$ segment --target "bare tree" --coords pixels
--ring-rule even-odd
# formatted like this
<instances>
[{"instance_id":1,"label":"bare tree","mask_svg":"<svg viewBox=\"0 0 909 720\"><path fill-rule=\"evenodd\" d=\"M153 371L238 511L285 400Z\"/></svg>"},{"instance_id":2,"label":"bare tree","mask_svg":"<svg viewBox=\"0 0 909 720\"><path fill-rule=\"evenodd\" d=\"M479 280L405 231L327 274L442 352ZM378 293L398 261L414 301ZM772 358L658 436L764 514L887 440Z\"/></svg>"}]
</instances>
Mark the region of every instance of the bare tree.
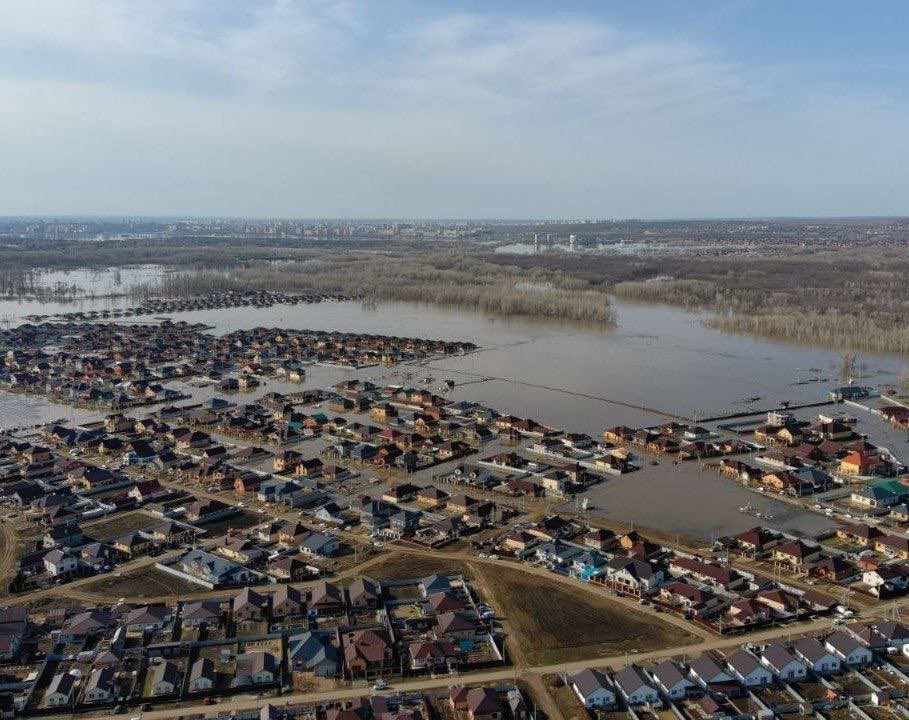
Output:
<instances>
[{"instance_id":1,"label":"bare tree","mask_svg":"<svg viewBox=\"0 0 909 720\"><path fill-rule=\"evenodd\" d=\"M855 354L846 352L844 352L841 357L840 374L840 380L844 385L848 385L852 383L856 375L857 361Z\"/></svg>"}]
</instances>

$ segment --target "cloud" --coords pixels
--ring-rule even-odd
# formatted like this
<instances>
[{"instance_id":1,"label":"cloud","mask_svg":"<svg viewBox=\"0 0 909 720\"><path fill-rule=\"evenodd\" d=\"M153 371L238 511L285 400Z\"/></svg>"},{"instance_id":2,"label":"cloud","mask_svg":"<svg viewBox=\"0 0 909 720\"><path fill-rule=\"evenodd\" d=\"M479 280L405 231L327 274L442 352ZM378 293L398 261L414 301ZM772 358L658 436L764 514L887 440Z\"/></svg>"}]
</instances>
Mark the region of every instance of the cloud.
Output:
<instances>
[{"instance_id":1,"label":"cloud","mask_svg":"<svg viewBox=\"0 0 909 720\"><path fill-rule=\"evenodd\" d=\"M606 24L571 18L541 19L507 19L492 21L481 16L458 16L439 20L426 27L418 37L418 47L426 58L420 80L441 82L444 93L487 102L513 102L528 108L541 103L561 103L566 109L608 115L701 100L708 96L747 98L754 93L740 69L716 57L709 50L689 44L624 35Z\"/></svg>"},{"instance_id":2,"label":"cloud","mask_svg":"<svg viewBox=\"0 0 909 720\"><path fill-rule=\"evenodd\" d=\"M308 76L314 81L325 70L348 33L355 29L355 14L346 2L316 0L251 3L157 0L153 3L137 3L126 0L51 0L26 3L7 0L0 4L4 24L0 27L0 51L11 54L24 52L43 75L54 71L74 82L89 81L126 89L189 90L206 94L203 83L215 81L220 89L263 95ZM30 69L27 63L16 63L17 76L28 76Z\"/></svg>"},{"instance_id":3,"label":"cloud","mask_svg":"<svg viewBox=\"0 0 909 720\"><path fill-rule=\"evenodd\" d=\"M876 171L891 184L905 180L905 143L893 150L906 110L884 87L843 87L818 71L793 73L787 67L743 61L722 45L624 27L595 16L548 13L451 12L395 2L368 4L329 0L222 1L38 0L26 3L0 0L0 156L8 169L0 184L0 213L29 211L39 196L43 210L76 212L412 216L665 216L810 212L821 208L820 186L839 202L857 189L865 209L896 202L892 188L863 191L858 177L818 177L818 168L844 167L865 153L876 154ZM859 126L879 131L863 149L855 140Z\"/></svg>"}]
</instances>

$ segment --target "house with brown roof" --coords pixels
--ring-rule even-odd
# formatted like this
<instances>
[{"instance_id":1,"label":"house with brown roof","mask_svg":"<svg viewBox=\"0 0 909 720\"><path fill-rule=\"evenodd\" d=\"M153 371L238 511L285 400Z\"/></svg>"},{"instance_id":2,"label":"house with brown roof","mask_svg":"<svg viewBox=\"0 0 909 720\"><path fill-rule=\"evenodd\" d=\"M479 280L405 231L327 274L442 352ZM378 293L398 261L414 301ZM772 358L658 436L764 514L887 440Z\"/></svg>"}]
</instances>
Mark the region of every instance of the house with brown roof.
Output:
<instances>
[{"instance_id":1,"label":"house with brown roof","mask_svg":"<svg viewBox=\"0 0 909 720\"><path fill-rule=\"evenodd\" d=\"M498 693L492 688L484 687L467 688L460 686L450 688L449 701L454 711L467 713L469 720L502 720L504 711L503 705Z\"/></svg>"},{"instance_id":2,"label":"house with brown roof","mask_svg":"<svg viewBox=\"0 0 909 720\"><path fill-rule=\"evenodd\" d=\"M315 611L318 615L335 615L344 611L345 605L344 593L341 587L333 583L323 582L314 587L311 591L309 603L309 607Z\"/></svg>"},{"instance_id":3,"label":"house with brown roof","mask_svg":"<svg viewBox=\"0 0 909 720\"><path fill-rule=\"evenodd\" d=\"M434 631L437 637L443 637L453 640L462 640L475 637L479 631L479 628L476 617L471 613L460 611L442 613L437 616Z\"/></svg>"},{"instance_id":4,"label":"house with brown roof","mask_svg":"<svg viewBox=\"0 0 909 720\"><path fill-rule=\"evenodd\" d=\"M268 562L267 568L267 572L278 580L286 582L294 582L304 580L310 577L312 574L307 565L301 558L292 556L282 555Z\"/></svg>"},{"instance_id":5,"label":"house with brown roof","mask_svg":"<svg viewBox=\"0 0 909 720\"><path fill-rule=\"evenodd\" d=\"M886 535L875 540L875 549L891 557L895 557L904 560L909 559L909 540L905 537L894 535Z\"/></svg>"},{"instance_id":6,"label":"house with brown roof","mask_svg":"<svg viewBox=\"0 0 909 720\"><path fill-rule=\"evenodd\" d=\"M220 622L221 612L220 602L213 600L198 600L187 602L183 605L181 613L181 622L183 626L194 627L198 627L206 625L216 625Z\"/></svg>"},{"instance_id":7,"label":"house with brown roof","mask_svg":"<svg viewBox=\"0 0 909 720\"><path fill-rule=\"evenodd\" d=\"M758 602L768 607L775 613L780 616L786 617L795 614L798 610L799 604L798 597L782 589L768 589L759 592L755 597Z\"/></svg>"},{"instance_id":8,"label":"house with brown roof","mask_svg":"<svg viewBox=\"0 0 909 720\"><path fill-rule=\"evenodd\" d=\"M430 485L419 490L416 497L417 504L428 509L435 509L444 507L450 496L445 491Z\"/></svg>"},{"instance_id":9,"label":"house with brown roof","mask_svg":"<svg viewBox=\"0 0 909 720\"><path fill-rule=\"evenodd\" d=\"M393 672L396 666L394 649L394 645L384 628L367 628L346 632L341 635L342 649L347 676L352 678L363 677L380 677Z\"/></svg>"},{"instance_id":10,"label":"house with brown roof","mask_svg":"<svg viewBox=\"0 0 909 720\"><path fill-rule=\"evenodd\" d=\"M502 720L503 716L503 706L499 694L492 688L484 687L468 689L466 700L467 712L469 720Z\"/></svg>"},{"instance_id":11,"label":"house with brown roof","mask_svg":"<svg viewBox=\"0 0 909 720\"><path fill-rule=\"evenodd\" d=\"M620 425L604 430L604 438L607 443L622 444L631 441L636 431L632 428Z\"/></svg>"},{"instance_id":12,"label":"house with brown roof","mask_svg":"<svg viewBox=\"0 0 909 720\"><path fill-rule=\"evenodd\" d=\"M733 568L703 561L695 558L688 558L681 556L675 556L670 565L670 571L677 575L683 575L688 574L702 582L729 590L744 585L747 580Z\"/></svg>"},{"instance_id":13,"label":"house with brown roof","mask_svg":"<svg viewBox=\"0 0 909 720\"><path fill-rule=\"evenodd\" d=\"M410 665L413 670L426 670L430 672L448 672L458 664L460 653L452 642L445 639L433 639L413 642L408 645L408 653L410 661Z\"/></svg>"},{"instance_id":14,"label":"house with brown roof","mask_svg":"<svg viewBox=\"0 0 909 720\"><path fill-rule=\"evenodd\" d=\"M836 532L838 538L866 547L873 545L877 539L884 534L876 527L861 523L855 524L839 527Z\"/></svg>"},{"instance_id":15,"label":"house with brown roof","mask_svg":"<svg viewBox=\"0 0 909 720\"><path fill-rule=\"evenodd\" d=\"M837 582L855 574L857 570L854 566L846 560L838 556L820 558L808 568L809 575L818 577Z\"/></svg>"},{"instance_id":16,"label":"house with brown roof","mask_svg":"<svg viewBox=\"0 0 909 720\"><path fill-rule=\"evenodd\" d=\"M822 550L816 546L809 546L800 540L791 540L775 547L772 554L774 559L788 565L794 569L799 569L819 558Z\"/></svg>"},{"instance_id":17,"label":"house with brown roof","mask_svg":"<svg viewBox=\"0 0 909 720\"><path fill-rule=\"evenodd\" d=\"M379 583L367 577L358 577L348 586L348 595L351 606L357 610L374 610L378 608L380 604L382 589Z\"/></svg>"},{"instance_id":18,"label":"house with brown roof","mask_svg":"<svg viewBox=\"0 0 909 720\"><path fill-rule=\"evenodd\" d=\"M269 612L269 596L260 594L253 590L247 587L232 599L232 616L236 622L249 621L257 622L267 620Z\"/></svg>"},{"instance_id":19,"label":"house with brown roof","mask_svg":"<svg viewBox=\"0 0 909 720\"><path fill-rule=\"evenodd\" d=\"M753 599L747 598L735 602L730 605L729 612L730 619L736 624L745 626L757 624L767 621L770 617L770 612L769 608Z\"/></svg>"},{"instance_id":20,"label":"house with brown roof","mask_svg":"<svg viewBox=\"0 0 909 720\"><path fill-rule=\"evenodd\" d=\"M593 528L583 536L582 541L585 546L599 550L604 550L610 546L615 542L615 533L610 530L602 528Z\"/></svg>"},{"instance_id":21,"label":"house with brown roof","mask_svg":"<svg viewBox=\"0 0 909 720\"><path fill-rule=\"evenodd\" d=\"M757 554L764 552L776 540L775 536L764 528L760 527L756 527L734 536L733 539L743 551L750 553Z\"/></svg>"}]
</instances>

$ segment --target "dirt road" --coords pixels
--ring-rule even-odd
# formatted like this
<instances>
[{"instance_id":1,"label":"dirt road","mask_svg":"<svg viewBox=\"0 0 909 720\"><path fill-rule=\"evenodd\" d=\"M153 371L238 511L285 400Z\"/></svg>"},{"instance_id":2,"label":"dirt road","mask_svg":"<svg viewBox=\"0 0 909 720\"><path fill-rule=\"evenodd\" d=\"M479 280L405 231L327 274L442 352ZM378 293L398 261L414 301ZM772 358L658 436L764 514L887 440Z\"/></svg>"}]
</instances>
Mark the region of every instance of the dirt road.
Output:
<instances>
[{"instance_id":1,"label":"dirt road","mask_svg":"<svg viewBox=\"0 0 909 720\"><path fill-rule=\"evenodd\" d=\"M654 662L671 657L692 656L707 650L734 648L741 644L745 638L715 637L693 645L663 649L644 653L626 654L602 658L529 667L509 667L470 673L395 682L388 692L419 691L449 687L458 684L492 683L511 682L517 679L525 679L537 691L543 690L542 684L534 679L553 673L575 673L590 666L618 668L629 662ZM270 699L236 697L213 706L200 705L175 709L164 709L142 713L143 720L171 720L181 714L186 715L198 713L211 717L223 712L255 709L268 702L277 706L336 701L370 694L370 687L364 684L357 686L319 693L296 693ZM754 633L747 637L747 641L758 642L784 637L790 632L786 629L776 628L767 631ZM799 625L799 635L829 628L830 619ZM101 720L112 716L106 715L88 717L80 715L78 720ZM112 717L125 720L137 716L135 711ZM545 706L545 700L540 696L539 701Z\"/></svg>"}]
</instances>

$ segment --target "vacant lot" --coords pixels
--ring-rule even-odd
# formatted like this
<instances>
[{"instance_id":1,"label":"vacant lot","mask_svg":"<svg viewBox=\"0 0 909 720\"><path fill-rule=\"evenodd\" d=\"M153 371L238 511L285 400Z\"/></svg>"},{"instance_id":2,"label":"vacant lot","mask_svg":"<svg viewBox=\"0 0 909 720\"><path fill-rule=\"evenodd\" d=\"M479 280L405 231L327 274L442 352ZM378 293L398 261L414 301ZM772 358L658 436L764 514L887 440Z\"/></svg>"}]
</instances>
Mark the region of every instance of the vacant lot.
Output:
<instances>
[{"instance_id":1,"label":"vacant lot","mask_svg":"<svg viewBox=\"0 0 909 720\"><path fill-rule=\"evenodd\" d=\"M471 573L470 568L462 562L445 558L439 558L426 555L412 555L404 553L397 553L363 570L365 574L376 579L397 579L420 578L433 574L447 575L458 574L469 577Z\"/></svg>"},{"instance_id":2,"label":"vacant lot","mask_svg":"<svg viewBox=\"0 0 909 720\"><path fill-rule=\"evenodd\" d=\"M262 515L244 510L220 520L214 522L201 524L199 527L206 532L208 536L215 537L224 534L230 529L245 529L261 523L267 519L264 515Z\"/></svg>"},{"instance_id":3,"label":"vacant lot","mask_svg":"<svg viewBox=\"0 0 909 720\"><path fill-rule=\"evenodd\" d=\"M677 646L696 641L695 636L657 619L624 607L604 595L573 588L556 581L501 566L477 565L481 585L479 589L501 613L501 617L528 664L545 664Z\"/></svg>"},{"instance_id":4,"label":"vacant lot","mask_svg":"<svg viewBox=\"0 0 909 720\"><path fill-rule=\"evenodd\" d=\"M74 604L72 599L68 598L46 595L16 603L15 606L27 609L30 614L39 616L52 610L59 608L71 608Z\"/></svg>"},{"instance_id":5,"label":"vacant lot","mask_svg":"<svg viewBox=\"0 0 909 720\"><path fill-rule=\"evenodd\" d=\"M207 591L203 586L190 583L152 567L142 567L116 576L112 574L99 579L81 588L87 593L108 596L108 599L115 600L120 597L133 598L167 595L182 595L203 592Z\"/></svg>"},{"instance_id":6,"label":"vacant lot","mask_svg":"<svg viewBox=\"0 0 909 720\"><path fill-rule=\"evenodd\" d=\"M108 540L117 538L133 531L145 530L161 523L161 519L140 510L137 510L104 518L94 522L83 524L83 530L86 535L98 540Z\"/></svg>"},{"instance_id":7,"label":"vacant lot","mask_svg":"<svg viewBox=\"0 0 909 720\"><path fill-rule=\"evenodd\" d=\"M0 596L7 594L9 586L17 571L17 564L22 552L22 548L10 521L0 521Z\"/></svg>"},{"instance_id":8,"label":"vacant lot","mask_svg":"<svg viewBox=\"0 0 909 720\"><path fill-rule=\"evenodd\" d=\"M542 676L542 681L546 691L551 697L562 716L567 720L588 719L592 716L585 708L571 687L563 681L561 676L554 674Z\"/></svg>"}]
</instances>

